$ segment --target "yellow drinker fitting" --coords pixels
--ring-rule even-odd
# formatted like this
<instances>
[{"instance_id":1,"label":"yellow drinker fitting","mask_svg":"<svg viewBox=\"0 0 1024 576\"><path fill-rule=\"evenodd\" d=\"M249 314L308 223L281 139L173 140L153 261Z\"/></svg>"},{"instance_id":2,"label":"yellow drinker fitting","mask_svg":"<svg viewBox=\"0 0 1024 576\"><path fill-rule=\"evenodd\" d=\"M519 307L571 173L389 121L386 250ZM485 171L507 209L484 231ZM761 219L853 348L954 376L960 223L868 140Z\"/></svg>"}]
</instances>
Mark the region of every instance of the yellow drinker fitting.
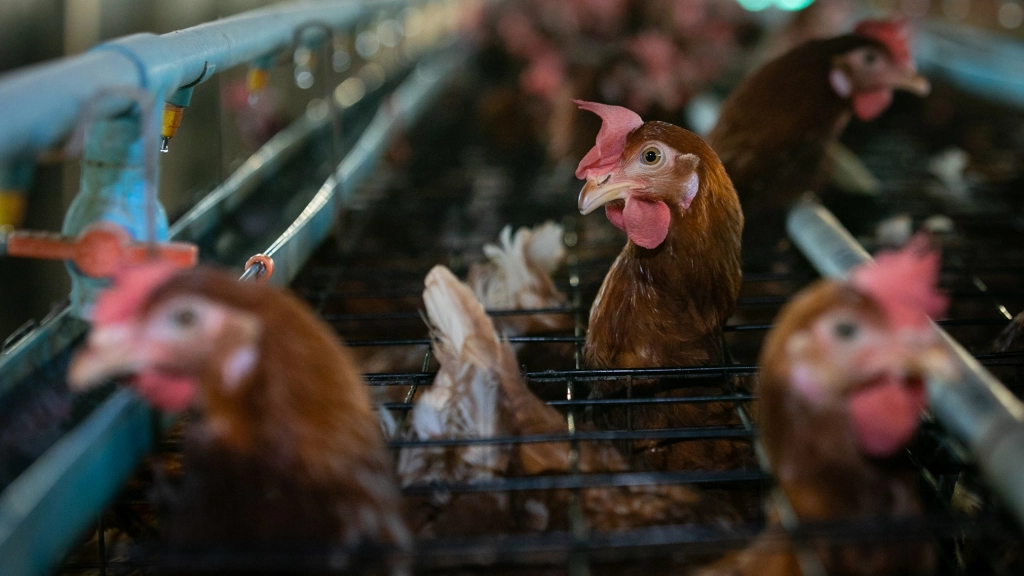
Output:
<instances>
[{"instance_id":1,"label":"yellow drinker fitting","mask_svg":"<svg viewBox=\"0 0 1024 576\"><path fill-rule=\"evenodd\" d=\"M0 227L9 226L16 228L23 224L26 210L26 195L24 190L0 189Z\"/></svg>"},{"instance_id":2,"label":"yellow drinker fitting","mask_svg":"<svg viewBox=\"0 0 1024 576\"><path fill-rule=\"evenodd\" d=\"M162 123L162 131L161 152L167 153L170 139L174 137L181 123L185 107L165 102Z\"/></svg>"}]
</instances>

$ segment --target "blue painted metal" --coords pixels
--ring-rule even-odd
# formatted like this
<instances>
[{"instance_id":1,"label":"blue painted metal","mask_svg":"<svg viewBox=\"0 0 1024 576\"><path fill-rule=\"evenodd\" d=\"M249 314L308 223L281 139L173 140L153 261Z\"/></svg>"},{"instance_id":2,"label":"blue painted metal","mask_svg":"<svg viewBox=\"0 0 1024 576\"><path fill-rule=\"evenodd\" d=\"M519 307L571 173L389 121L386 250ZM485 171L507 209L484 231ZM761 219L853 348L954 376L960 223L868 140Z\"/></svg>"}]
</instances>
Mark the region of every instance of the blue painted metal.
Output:
<instances>
[{"instance_id":1,"label":"blue painted metal","mask_svg":"<svg viewBox=\"0 0 1024 576\"><path fill-rule=\"evenodd\" d=\"M0 355L0 402L17 383L26 379L39 367L47 364L74 342L84 333L88 326L85 322L71 315L68 307L41 323L39 327L28 334Z\"/></svg>"},{"instance_id":2,"label":"blue painted metal","mask_svg":"<svg viewBox=\"0 0 1024 576\"><path fill-rule=\"evenodd\" d=\"M35 163L31 158L22 158L0 162L0 190L8 190L12 189L25 191L31 185Z\"/></svg>"},{"instance_id":3,"label":"blue painted metal","mask_svg":"<svg viewBox=\"0 0 1024 576\"><path fill-rule=\"evenodd\" d=\"M147 187L155 188L155 173L148 183L145 163L156 161L146 157L156 155L155 140L150 144L144 137L143 122L153 122L153 118L141 118L140 113L132 112L113 119L98 120L86 129L85 146L82 162L80 190L65 215L63 234L77 236L93 223L103 220L119 225L134 239L167 240L167 215L157 201L151 203L147 195ZM81 318L88 318L97 293L109 284L105 279L90 278L83 275L70 263L66 263L72 279L71 300L71 313Z\"/></svg>"},{"instance_id":4,"label":"blue painted metal","mask_svg":"<svg viewBox=\"0 0 1024 576\"><path fill-rule=\"evenodd\" d=\"M296 27L313 21L337 28L346 27L387 7L400 6L406 2L382 0L363 2L336 0L279 4L164 35L136 34L99 46L85 54L20 70L0 77L0 110L4 111L0 125L0 158L49 148L57 144L72 129L83 105L98 92L107 88L130 86L153 91L159 98L165 98L176 89L201 77L211 66L220 71L267 56L291 46ZM130 102L110 100L99 111L106 116L125 112Z\"/></svg>"},{"instance_id":5,"label":"blue painted metal","mask_svg":"<svg viewBox=\"0 0 1024 576\"><path fill-rule=\"evenodd\" d=\"M132 471L137 463L149 450L153 441L150 409L131 392L123 390L116 393L81 424L66 435L25 472L0 495L0 572L5 576L35 576L49 573L85 530L95 522L97 513L113 496L114 490ZM71 484L68 479L73 476L79 480Z\"/></svg>"},{"instance_id":6,"label":"blue painted metal","mask_svg":"<svg viewBox=\"0 0 1024 576\"><path fill-rule=\"evenodd\" d=\"M916 35L915 58L924 72L944 77L966 90L996 101L1018 107L1024 107L1024 42L983 30L962 26L955 26L938 22L930 22Z\"/></svg>"},{"instance_id":7,"label":"blue painted metal","mask_svg":"<svg viewBox=\"0 0 1024 576\"><path fill-rule=\"evenodd\" d=\"M122 389L106 400L88 419L60 440L0 495L0 573L4 576L41 576L48 573L94 520L154 442L151 413L133 393ZM326 237L340 202L359 181L370 175L382 155L391 136L417 118L466 56L467 49L463 46L428 64L421 64L385 104L349 154L300 217L271 248L284 272L273 277L279 280L294 274L313 248ZM70 341L60 339L83 332L84 324L64 312L0 358L0 374L8 376L8 367L23 370L42 362L42 358L66 347ZM200 215L174 229L176 237L186 236L194 225L202 227L205 220ZM269 157L242 174L255 174L272 168ZM305 128L299 128L278 143L287 150ZM232 197L223 195L211 200L208 210Z\"/></svg>"},{"instance_id":8,"label":"blue painted metal","mask_svg":"<svg viewBox=\"0 0 1024 576\"><path fill-rule=\"evenodd\" d=\"M957 363L957 379L949 381L932 379L928 382L929 404L937 419L968 447L991 486L1000 497L1010 513L1024 526L1024 442L1024 405L972 356L942 329L934 325ZM867 252L826 208L811 202L793 207L788 217L787 230L796 245L822 275L843 280L851 268L872 260Z\"/></svg>"}]
</instances>

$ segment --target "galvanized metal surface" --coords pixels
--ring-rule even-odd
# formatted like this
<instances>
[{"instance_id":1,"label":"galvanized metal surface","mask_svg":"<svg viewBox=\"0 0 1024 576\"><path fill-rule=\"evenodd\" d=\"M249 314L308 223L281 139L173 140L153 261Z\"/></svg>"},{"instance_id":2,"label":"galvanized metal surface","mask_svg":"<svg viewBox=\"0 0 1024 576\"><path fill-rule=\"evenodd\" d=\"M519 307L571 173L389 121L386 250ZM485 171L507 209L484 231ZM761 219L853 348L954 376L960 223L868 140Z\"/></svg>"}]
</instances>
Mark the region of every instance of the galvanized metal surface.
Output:
<instances>
[{"instance_id":1,"label":"galvanized metal surface","mask_svg":"<svg viewBox=\"0 0 1024 576\"><path fill-rule=\"evenodd\" d=\"M928 384L930 406L939 421L969 448L991 484L1020 524L1024 525L1024 457L1024 405L958 343L936 324L935 328L957 360L958 379L953 381L931 380ZM824 276L843 279L851 267L871 261L871 257L825 207L811 203L802 203L791 209L787 223L788 233L800 250Z\"/></svg>"}]
</instances>

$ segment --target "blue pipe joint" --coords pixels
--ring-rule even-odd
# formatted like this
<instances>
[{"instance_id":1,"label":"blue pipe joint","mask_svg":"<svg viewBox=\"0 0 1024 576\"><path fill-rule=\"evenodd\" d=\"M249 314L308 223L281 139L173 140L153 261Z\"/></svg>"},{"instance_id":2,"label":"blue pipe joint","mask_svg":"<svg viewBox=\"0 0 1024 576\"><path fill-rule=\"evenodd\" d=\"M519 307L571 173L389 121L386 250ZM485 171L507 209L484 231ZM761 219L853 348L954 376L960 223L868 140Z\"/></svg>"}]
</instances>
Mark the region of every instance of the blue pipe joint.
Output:
<instances>
[{"instance_id":1,"label":"blue pipe joint","mask_svg":"<svg viewBox=\"0 0 1024 576\"><path fill-rule=\"evenodd\" d=\"M142 136L142 127L138 113L130 113L116 118L97 120L88 127L81 167L80 190L66 213L63 228L64 235L77 236L97 221L107 221L122 227L132 239L146 240L147 204L144 162L145 145ZM72 282L70 299L72 314L87 320L91 317L92 307L98 292L109 285L109 280L90 278L80 273L72 263L66 263ZM168 239L168 224L164 208L157 202L154 208L155 240L162 241Z\"/></svg>"}]
</instances>

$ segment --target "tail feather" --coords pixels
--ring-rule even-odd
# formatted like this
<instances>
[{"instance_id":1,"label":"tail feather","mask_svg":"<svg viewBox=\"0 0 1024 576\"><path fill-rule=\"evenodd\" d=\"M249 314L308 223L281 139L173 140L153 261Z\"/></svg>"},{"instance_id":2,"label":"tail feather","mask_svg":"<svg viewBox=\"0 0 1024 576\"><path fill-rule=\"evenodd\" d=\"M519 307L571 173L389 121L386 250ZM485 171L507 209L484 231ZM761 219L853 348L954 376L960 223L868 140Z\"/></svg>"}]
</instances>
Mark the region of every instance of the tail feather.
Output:
<instances>
[{"instance_id":1,"label":"tail feather","mask_svg":"<svg viewBox=\"0 0 1024 576\"><path fill-rule=\"evenodd\" d=\"M551 221L547 221L533 228L527 247L527 260L538 269L548 275L553 273L564 264L567 256L563 240L564 230L562 226Z\"/></svg>"},{"instance_id":2,"label":"tail feather","mask_svg":"<svg viewBox=\"0 0 1024 576\"><path fill-rule=\"evenodd\" d=\"M566 253L562 242L563 230L561 226L550 221L530 229L521 227L513 236L511 226L507 226L501 230L498 244L487 244L483 250L489 264L474 267L470 273L468 281L474 292L488 308L503 309L517 309L551 306L563 303L566 299L556 289L549 276L565 262Z\"/></svg>"},{"instance_id":3,"label":"tail feather","mask_svg":"<svg viewBox=\"0 0 1024 576\"><path fill-rule=\"evenodd\" d=\"M426 277L423 298L435 343L435 355L443 367L446 363L456 363L468 337L474 336L490 342L497 346L499 342L493 326L483 307L470 290L463 284L445 266L435 266Z\"/></svg>"},{"instance_id":4,"label":"tail feather","mask_svg":"<svg viewBox=\"0 0 1024 576\"><path fill-rule=\"evenodd\" d=\"M427 276L423 296L440 366L435 382L418 399L410 417L412 438L484 438L498 436L564 434L568 429L565 416L533 395L520 375L512 346L499 338L490 319L468 286L460 282L448 269L438 265ZM405 448L399 456L398 474L404 485L425 482L473 481L509 475L514 469L527 474L563 474L571 472L570 447L567 442L527 443L514 446L480 445L461 447ZM699 513L700 493L683 486L630 486L585 490L583 504L592 525L601 529L615 529L676 521L692 521ZM580 448L579 469L586 474L628 471L626 460L612 443L584 443ZM554 506L562 494L550 493L538 507ZM515 244L507 233L502 240Z\"/></svg>"},{"instance_id":5,"label":"tail feather","mask_svg":"<svg viewBox=\"0 0 1024 576\"><path fill-rule=\"evenodd\" d=\"M423 297L440 368L434 382L415 404L410 420L412 437L420 439L439 438L477 438L492 437L503 433L499 411L502 370L509 363L500 361L503 356L511 353L506 344L500 341L489 318L468 287L462 283L444 266L435 266L426 277ZM481 445L462 448L432 448L403 450L399 459L399 474L404 484L437 480L456 480L465 481L492 477L506 468L509 452L508 446ZM514 355L511 366L515 369Z\"/></svg>"},{"instance_id":6,"label":"tail feather","mask_svg":"<svg viewBox=\"0 0 1024 576\"><path fill-rule=\"evenodd\" d=\"M483 250L488 262L471 267L467 281L477 298L489 309L512 310L542 309L564 307L569 300L557 288L551 276L565 261L566 253L563 243L563 227L553 222L546 222L531 229L521 228L513 235L511 226L507 226L501 231L497 244L487 244ZM573 325L568 315L550 314L501 317L495 321L500 333L508 336L568 329Z\"/></svg>"}]
</instances>

